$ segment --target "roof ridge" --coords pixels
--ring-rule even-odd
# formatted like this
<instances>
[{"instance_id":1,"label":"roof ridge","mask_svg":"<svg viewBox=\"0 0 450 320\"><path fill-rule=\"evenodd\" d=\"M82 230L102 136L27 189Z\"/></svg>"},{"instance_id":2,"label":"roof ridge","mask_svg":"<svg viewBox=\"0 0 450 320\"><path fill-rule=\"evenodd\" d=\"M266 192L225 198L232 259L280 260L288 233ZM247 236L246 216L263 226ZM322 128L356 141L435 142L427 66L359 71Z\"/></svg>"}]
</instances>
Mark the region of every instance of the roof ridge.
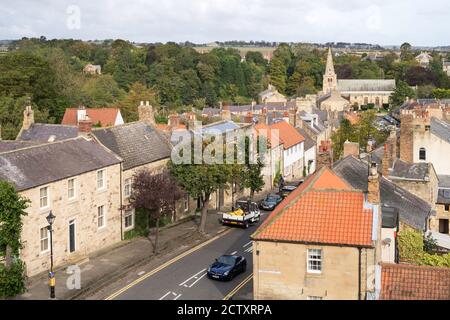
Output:
<instances>
[{"instance_id":1,"label":"roof ridge","mask_svg":"<svg viewBox=\"0 0 450 320\"><path fill-rule=\"evenodd\" d=\"M93 141L90 139L88 139L82 136L77 136L77 137L60 140L52 142L48 142L40 143L33 145L28 146L23 148L20 148L3 152L0 152L0 155L8 154L13 153L17 151L21 151L44 146L60 144L69 141L73 141L79 139L83 139L87 141ZM20 141L22 140L18 140L16 141Z\"/></svg>"}]
</instances>

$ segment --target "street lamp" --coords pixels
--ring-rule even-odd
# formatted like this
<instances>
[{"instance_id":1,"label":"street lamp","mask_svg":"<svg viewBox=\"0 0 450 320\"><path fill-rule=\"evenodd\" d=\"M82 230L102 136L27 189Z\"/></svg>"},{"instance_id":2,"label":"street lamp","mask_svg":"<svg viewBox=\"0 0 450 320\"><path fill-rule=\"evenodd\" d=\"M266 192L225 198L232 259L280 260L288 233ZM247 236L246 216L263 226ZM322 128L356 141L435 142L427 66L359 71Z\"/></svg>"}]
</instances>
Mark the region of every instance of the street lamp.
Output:
<instances>
[{"instance_id":1,"label":"street lamp","mask_svg":"<svg viewBox=\"0 0 450 320\"><path fill-rule=\"evenodd\" d=\"M50 255L51 263L49 275L50 296L51 300L55 298L55 276L53 270L53 250L52 235L53 231L52 226L55 220L56 216L54 216L51 210L49 214L46 218L49 225L47 228L48 228L50 235Z\"/></svg>"}]
</instances>

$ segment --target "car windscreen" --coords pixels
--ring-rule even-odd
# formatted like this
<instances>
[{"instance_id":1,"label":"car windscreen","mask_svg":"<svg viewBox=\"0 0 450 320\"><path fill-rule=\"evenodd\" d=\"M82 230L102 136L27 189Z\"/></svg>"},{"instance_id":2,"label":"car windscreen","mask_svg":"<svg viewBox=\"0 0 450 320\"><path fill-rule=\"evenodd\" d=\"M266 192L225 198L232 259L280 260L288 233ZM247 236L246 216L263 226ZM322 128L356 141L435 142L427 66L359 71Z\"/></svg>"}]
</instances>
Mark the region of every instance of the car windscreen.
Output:
<instances>
[{"instance_id":1,"label":"car windscreen","mask_svg":"<svg viewBox=\"0 0 450 320\"><path fill-rule=\"evenodd\" d=\"M235 263L235 258L232 256L222 256L218 258L218 262L226 265L234 265Z\"/></svg>"}]
</instances>

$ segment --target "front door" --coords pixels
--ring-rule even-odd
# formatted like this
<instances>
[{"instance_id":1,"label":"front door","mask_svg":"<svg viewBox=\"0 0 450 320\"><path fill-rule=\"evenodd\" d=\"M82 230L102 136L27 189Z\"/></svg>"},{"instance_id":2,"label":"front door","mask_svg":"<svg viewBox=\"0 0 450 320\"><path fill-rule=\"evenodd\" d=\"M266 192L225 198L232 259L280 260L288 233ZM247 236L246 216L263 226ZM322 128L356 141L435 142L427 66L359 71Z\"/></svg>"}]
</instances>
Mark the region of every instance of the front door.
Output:
<instances>
[{"instance_id":1,"label":"front door","mask_svg":"<svg viewBox=\"0 0 450 320\"><path fill-rule=\"evenodd\" d=\"M76 249L76 232L75 220L70 220L69 223L69 252L71 253L75 251Z\"/></svg>"},{"instance_id":2,"label":"front door","mask_svg":"<svg viewBox=\"0 0 450 320\"><path fill-rule=\"evenodd\" d=\"M449 220L447 219L439 219L439 232L445 234L449 234Z\"/></svg>"}]
</instances>

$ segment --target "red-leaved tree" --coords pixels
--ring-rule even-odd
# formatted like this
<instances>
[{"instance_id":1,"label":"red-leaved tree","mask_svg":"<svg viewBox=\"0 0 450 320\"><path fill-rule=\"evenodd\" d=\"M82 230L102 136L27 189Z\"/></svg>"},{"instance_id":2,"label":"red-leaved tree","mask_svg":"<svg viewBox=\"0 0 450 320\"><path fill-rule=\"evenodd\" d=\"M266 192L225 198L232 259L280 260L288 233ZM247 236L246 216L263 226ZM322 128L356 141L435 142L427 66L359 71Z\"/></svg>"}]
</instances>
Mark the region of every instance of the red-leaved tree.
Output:
<instances>
[{"instance_id":1,"label":"red-leaved tree","mask_svg":"<svg viewBox=\"0 0 450 320\"><path fill-rule=\"evenodd\" d=\"M130 205L137 209L145 210L149 217L149 221L151 220L155 221L155 231L154 252L158 253L158 239L160 219L164 216L174 214L176 207L176 201L182 198L183 193L166 169L158 173L154 173L146 169L144 169L137 172L133 178L132 190L130 198Z\"/></svg>"}]
</instances>

